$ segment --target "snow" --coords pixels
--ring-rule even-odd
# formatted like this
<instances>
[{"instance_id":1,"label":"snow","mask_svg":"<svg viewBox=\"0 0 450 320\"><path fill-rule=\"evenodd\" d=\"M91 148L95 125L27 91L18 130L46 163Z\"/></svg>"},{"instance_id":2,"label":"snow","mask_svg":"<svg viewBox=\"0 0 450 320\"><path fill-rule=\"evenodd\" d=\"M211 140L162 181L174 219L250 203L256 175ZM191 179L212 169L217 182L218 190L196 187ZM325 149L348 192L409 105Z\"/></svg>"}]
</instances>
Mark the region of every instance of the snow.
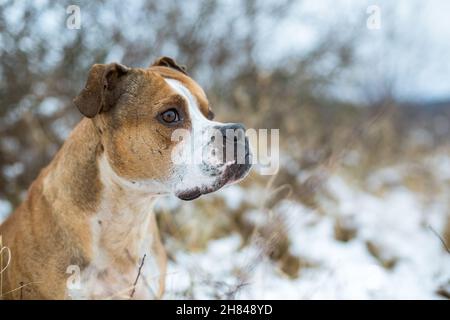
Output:
<instances>
[{"instance_id":1,"label":"snow","mask_svg":"<svg viewBox=\"0 0 450 320\"><path fill-rule=\"evenodd\" d=\"M358 236L346 244L338 242L333 238L333 219L329 217L323 218L313 227L306 228L301 218L301 213L292 215L291 239L294 239L294 247L298 253L319 261L322 269L315 272L333 273L333 281L327 281L315 296L319 298L348 299L361 298L365 299L378 298L394 299L399 298L417 298L422 299L435 298L434 290L446 279L450 279L450 256L445 254L439 239L429 230L427 218L423 214L416 196L411 192L402 188L394 190L381 199L347 187L341 179L335 176L328 181L338 198L338 210L343 214L352 215L358 228ZM375 243L384 253L398 261L392 270L385 270L367 250L366 245L368 241ZM434 215L440 215L444 218L440 211L430 210L427 214L430 222ZM306 280L300 279L297 284L301 286Z\"/></svg>"},{"instance_id":2,"label":"snow","mask_svg":"<svg viewBox=\"0 0 450 320\"><path fill-rule=\"evenodd\" d=\"M204 252L191 253L179 250L175 254L175 261L170 263L168 279L168 298L191 298L202 299L230 297L252 299L439 299L436 290L450 281L450 255L445 251L439 238L431 229L443 235L450 207L445 188L430 201L422 201L422 196L399 184L405 171L398 168L384 168L372 175L368 184L372 186L387 183L390 187L380 197L353 185L337 174L331 175L324 186L331 197L320 200L324 215L294 200L282 200L273 210L272 214L282 217L286 224L293 254L309 262L311 266L301 268L299 277L292 279L282 273L276 265L261 253L261 248L256 242L242 247L241 237L237 234L211 241ZM336 240L334 227L338 218L356 229L356 235L346 242ZM221 193L225 199L236 199L240 204L243 200L244 189L237 187ZM248 219L262 223L263 212L253 209L248 211ZM449 158L441 157L426 161L444 167ZM231 200L227 200L233 206L237 205ZM448 175L444 174L440 178L447 179Z\"/></svg>"},{"instance_id":3,"label":"snow","mask_svg":"<svg viewBox=\"0 0 450 320\"><path fill-rule=\"evenodd\" d=\"M0 198L0 224L6 219L12 210L12 207L10 203L4 200L1 200Z\"/></svg>"},{"instance_id":4,"label":"snow","mask_svg":"<svg viewBox=\"0 0 450 320\"><path fill-rule=\"evenodd\" d=\"M323 186L324 191L318 198L321 210L308 207L295 199L281 200L269 213L260 208L264 190L259 184L245 189L239 185L230 186L210 196L220 197L229 209L235 210L247 203L245 219L258 227L266 225L275 217L283 220L291 243L290 252L309 264L300 268L299 277L291 278L281 271L279 266L264 254L261 245L256 238L248 245L243 245L241 235L235 233L219 239L209 241L206 249L199 252L191 252L180 249L170 252L176 258L169 263L165 298L215 299L220 298L255 299L440 299L437 290L450 284L450 257L435 232L442 235L450 213L449 183L450 177L450 158L446 156L429 156L424 163L430 168L440 184L439 192L426 202L423 195L407 188L401 183L410 167L404 165L380 169L369 176L365 189L351 183L349 179L337 173L330 175ZM345 242L336 239L335 229L337 221L341 221L345 226L355 230L355 234ZM0 199L0 224L13 209L9 202ZM157 204L168 210L179 208L180 201L173 197ZM183 202L183 211L188 210L189 214L194 214L195 209ZM298 180L303 181L307 173L299 172ZM383 192L380 196L376 191L383 187Z\"/></svg>"},{"instance_id":5,"label":"snow","mask_svg":"<svg viewBox=\"0 0 450 320\"><path fill-rule=\"evenodd\" d=\"M228 208L234 210L238 209L241 204L244 201L245 195L244 191L240 186L236 185L231 185L233 186L226 187L219 191L220 194L224 199L227 204Z\"/></svg>"}]
</instances>

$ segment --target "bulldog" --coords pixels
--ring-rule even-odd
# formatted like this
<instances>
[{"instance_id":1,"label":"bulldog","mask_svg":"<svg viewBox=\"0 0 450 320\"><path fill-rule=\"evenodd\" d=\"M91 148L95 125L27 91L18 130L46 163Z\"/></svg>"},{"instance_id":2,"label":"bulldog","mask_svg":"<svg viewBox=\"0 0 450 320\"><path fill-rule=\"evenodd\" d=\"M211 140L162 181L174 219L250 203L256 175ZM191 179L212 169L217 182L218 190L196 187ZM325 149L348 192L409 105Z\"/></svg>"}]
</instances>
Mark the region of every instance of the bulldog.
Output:
<instances>
[{"instance_id":1,"label":"bulldog","mask_svg":"<svg viewBox=\"0 0 450 320\"><path fill-rule=\"evenodd\" d=\"M184 68L168 57L160 57L148 68L131 68L117 63L92 65L84 88L74 100L74 104L84 116L48 166L43 170L29 188L26 199L0 228L4 246L10 249L10 262L2 274L1 298L14 299L154 299L163 297L166 271L166 256L159 234L152 205L160 196L172 194L183 200L192 200L244 179L251 167L251 155L243 125L213 121L213 113L203 90L186 72Z\"/></svg>"}]
</instances>

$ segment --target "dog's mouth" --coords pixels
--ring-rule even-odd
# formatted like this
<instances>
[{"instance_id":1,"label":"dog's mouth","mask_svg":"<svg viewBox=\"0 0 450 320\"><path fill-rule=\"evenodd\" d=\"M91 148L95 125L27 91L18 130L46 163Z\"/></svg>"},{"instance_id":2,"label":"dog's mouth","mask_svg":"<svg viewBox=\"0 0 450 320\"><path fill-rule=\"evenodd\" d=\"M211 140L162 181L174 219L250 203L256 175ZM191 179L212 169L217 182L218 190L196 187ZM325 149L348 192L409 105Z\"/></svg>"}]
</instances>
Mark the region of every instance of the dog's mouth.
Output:
<instances>
[{"instance_id":1,"label":"dog's mouth","mask_svg":"<svg viewBox=\"0 0 450 320\"><path fill-rule=\"evenodd\" d=\"M234 163L227 165L223 172L212 185L206 186L201 186L182 191L175 194L180 199L185 201L189 201L194 200L198 198L203 195L214 192L218 190L224 186L236 183L242 180L246 177L249 172L251 168L251 157L250 153L245 156L246 160L244 164L240 164Z\"/></svg>"},{"instance_id":2,"label":"dog's mouth","mask_svg":"<svg viewBox=\"0 0 450 320\"><path fill-rule=\"evenodd\" d=\"M189 201L194 200L198 198L203 194L200 188L197 188L193 189L181 192L177 194L177 197L182 200L187 201Z\"/></svg>"}]
</instances>

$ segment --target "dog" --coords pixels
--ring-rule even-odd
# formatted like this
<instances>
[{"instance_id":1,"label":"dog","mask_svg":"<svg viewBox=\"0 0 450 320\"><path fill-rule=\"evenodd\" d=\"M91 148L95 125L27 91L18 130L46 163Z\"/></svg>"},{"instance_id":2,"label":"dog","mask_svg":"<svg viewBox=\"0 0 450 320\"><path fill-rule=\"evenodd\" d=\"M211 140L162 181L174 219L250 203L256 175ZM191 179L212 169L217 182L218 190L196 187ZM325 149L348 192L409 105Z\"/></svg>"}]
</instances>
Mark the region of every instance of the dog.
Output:
<instances>
[{"instance_id":1,"label":"dog","mask_svg":"<svg viewBox=\"0 0 450 320\"><path fill-rule=\"evenodd\" d=\"M84 116L48 166L44 168L28 190L27 198L0 227L3 243L11 252L10 263L2 275L2 299L158 299L163 296L167 260L151 205L161 196L172 194L186 201L217 190L226 185L239 182L248 174L252 161L247 138L237 138L237 133L245 129L242 124L222 123L213 120L213 113L203 90L186 72L185 68L168 57L160 57L149 68L131 68L118 63L96 64L91 67L85 87L74 100L74 104ZM190 161L183 161L193 150L204 155L203 161L195 161L199 156L192 156ZM243 149L243 161L237 161L236 150ZM223 157L232 148L235 156L230 160ZM231 141L224 133L230 131L236 134ZM194 131L200 133L201 138L191 135Z\"/></svg>"}]
</instances>

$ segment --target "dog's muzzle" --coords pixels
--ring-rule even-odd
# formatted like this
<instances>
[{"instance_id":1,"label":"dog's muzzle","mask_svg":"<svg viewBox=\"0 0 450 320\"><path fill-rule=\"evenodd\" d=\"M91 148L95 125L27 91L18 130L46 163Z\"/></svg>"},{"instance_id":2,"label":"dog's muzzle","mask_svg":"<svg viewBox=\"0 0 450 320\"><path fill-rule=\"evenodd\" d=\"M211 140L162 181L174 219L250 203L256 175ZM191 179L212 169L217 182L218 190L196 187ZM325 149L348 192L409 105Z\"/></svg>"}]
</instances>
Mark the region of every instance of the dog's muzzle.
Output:
<instances>
[{"instance_id":1,"label":"dog's muzzle","mask_svg":"<svg viewBox=\"0 0 450 320\"><path fill-rule=\"evenodd\" d=\"M206 186L204 185L178 193L177 196L183 200L193 200L204 194L213 192L228 184L236 183L244 178L250 170L252 165L252 155L250 150L249 141L245 134L245 127L241 124L227 124L220 126L213 127L212 133L208 138L204 148L204 153L211 155L210 157L206 157L200 165L202 174L206 175L212 179L211 185Z\"/></svg>"},{"instance_id":2,"label":"dog's muzzle","mask_svg":"<svg viewBox=\"0 0 450 320\"><path fill-rule=\"evenodd\" d=\"M216 128L221 132L222 138L222 164L226 166L225 173L229 175L228 179L232 182L242 179L251 168L251 155L248 138L245 135L245 127L241 124L229 124Z\"/></svg>"}]
</instances>

